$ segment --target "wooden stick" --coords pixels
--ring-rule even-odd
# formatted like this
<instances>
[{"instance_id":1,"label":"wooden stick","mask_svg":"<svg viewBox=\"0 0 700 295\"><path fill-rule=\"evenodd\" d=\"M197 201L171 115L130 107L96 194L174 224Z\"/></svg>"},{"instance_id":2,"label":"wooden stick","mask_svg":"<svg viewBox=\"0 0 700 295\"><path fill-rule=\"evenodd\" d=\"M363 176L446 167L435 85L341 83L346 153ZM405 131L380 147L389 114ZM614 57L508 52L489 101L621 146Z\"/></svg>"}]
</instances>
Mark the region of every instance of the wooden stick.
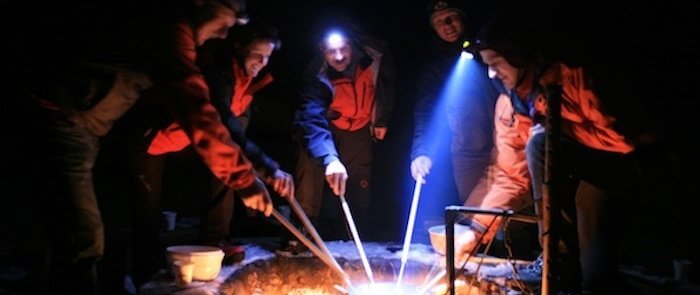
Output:
<instances>
[{"instance_id":1,"label":"wooden stick","mask_svg":"<svg viewBox=\"0 0 700 295\"><path fill-rule=\"evenodd\" d=\"M325 243L320 236L304 211L295 198L288 198L288 201L292 209L302 222L308 233L310 233L312 237L315 241L319 248L325 253L333 260L336 265L337 263L330 250L326 247Z\"/></svg>"},{"instance_id":2,"label":"wooden stick","mask_svg":"<svg viewBox=\"0 0 700 295\"><path fill-rule=\"evenodd\" d=\"M276 219L291 232L303 243L317 256L327 265L333 270L338 273L349 286L352 286L348 275L337 263L333 258L322 251L311 241L283 216L277 210L273 208L272 215Z\"/></svg>"}]
</instances>

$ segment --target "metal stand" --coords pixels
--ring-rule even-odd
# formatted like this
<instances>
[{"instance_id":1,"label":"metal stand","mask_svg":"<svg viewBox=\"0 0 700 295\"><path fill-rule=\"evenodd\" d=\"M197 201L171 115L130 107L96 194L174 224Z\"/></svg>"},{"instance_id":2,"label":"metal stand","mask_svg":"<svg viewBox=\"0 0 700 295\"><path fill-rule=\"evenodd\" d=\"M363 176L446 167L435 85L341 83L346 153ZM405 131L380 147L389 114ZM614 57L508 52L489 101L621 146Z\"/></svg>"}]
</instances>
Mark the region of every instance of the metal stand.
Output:
<instances>
[{"instance_id":1,"label":"metal stand","mask_svg":"<svg viewBox=\"0 0 700 295\"><path fill-rule=\"evenodd\" d=\"M454 233L454 225L460 213L485 214L497 216L511 216L514 214L512 210L492 209L485 209L473 207L457 206L445 206L446 250L446 270L448 274L448 288L451 295L455 295L455 281L456 277L454 260L455 256L454 241L455 240Z\"/></svg>"},{"instance_id":2,"label":"metal stand","mask_svg":"<svg viewBox=\"0 0 700 295\"><path fill-rule=\"evenodd\" d=\"M542 235L543 257L543 267L541 289L541 294L544 295L554 294L558 291L552 274L557 273L556 264L558 253L558 246L560 238L558 225L561 224L561 207L556 199L551 196L561 196L559 183L561 175L557 169L557 162L560 138L561 105L562 89L561 85L547 85L547 114L546 127L544 177L542 203L542 215L543 231Z\"/></svg>"}]
</instances>

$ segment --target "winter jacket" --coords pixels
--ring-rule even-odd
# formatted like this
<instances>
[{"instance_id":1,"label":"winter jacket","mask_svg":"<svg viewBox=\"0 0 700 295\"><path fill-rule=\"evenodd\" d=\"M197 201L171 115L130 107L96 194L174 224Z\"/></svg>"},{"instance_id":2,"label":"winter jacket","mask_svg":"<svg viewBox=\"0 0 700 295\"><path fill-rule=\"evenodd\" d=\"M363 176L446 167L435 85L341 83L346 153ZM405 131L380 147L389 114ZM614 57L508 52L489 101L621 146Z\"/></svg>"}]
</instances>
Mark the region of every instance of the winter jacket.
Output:
<instances>
[{"instance_id":1,"label":"winter jacket","mask_svg":"<svg viewBox=\"0 0 700 295\"><path fill-rule=\"evenodd\" d=\"M214 105L218 110L222 120L226 125L233 137L235 142L242 146L246 155L260 175L267 177L272 177L279 168L279 164L268 155L262 151L262 149L252 141L248 139L245 133L251 113L251 104L255 93L268 85L274 80L270 73L261 72L255 79L245 79L242 69L238 69L238 64L234 60L233 65L234 79L226 79L227 74L219 72L217 77L217 73L205 73L208 81L211 81L211 92Z\"/></svg>"},{"instance_id":2,"label":"winter jacket","mask_svg":"<svg viewBox=\"0 0 700 295\"><path fill-rule=\"evenodd\" d=\"M370 66L370 59L363 59L356 67L354 71L354 77L347 77L343 74L334 72L329 75L329 80L334 91L334 97L328 109L327 118L331 120L331 124L342 130L351 131L355 131L368 125L371 120L374 103L374 71Z\"/></svg>"},{"instance_id":3,"label":"winter jacket","mask_svg":"<svg viewBox=\"0 0 700 295\"><path fill-rule=\"evenodd\" d=\"M254 187L255 175L250 162L244 156L241 148L234 142L209 99L209 89L200 70L196 64L196 46L194 32L187 18L186 7L159 7L163 13L145 17L144 23L134 22L141 29L129 31L134 28L131 23L120 28L128 31L104 38L104 43L96 44L74 58L75 62L65 62L59 73L35 90L33 96L62 112L81 126L81 122L100 122L99 128L87 129L99 136L105 134L112 126L133 104L135 99L141 96L141 92L147 90L159 98L183 129L204 162L218 178L232 188L246 191ZM130 92L114 93L109 85L119 83L129 86ZM141 73L149 77L151 83L142 83L142 79L136 79L129 73ZM102 70L103 75L85 74L85 66ZM98 43L97 40L86 39L82 41ZM67 67L66 64L83 65L78 67ZM127 39L117 43L119 37ZM100 109L101 105L113 106ZM73 73L69 77L61 73Z\"/></svg>"},{"instance_id":4,"label":"winter jacket","mask_svg":"<svg viewBox=\"0 0 700 295\"><path fill-rule=\"evenodd\" d=\"M531 199L527 193L530 188L530 178L526 158L525 147L530 135L530 130L533 121L529 116L515 112L511 99L507 94L501 94L498 98L495 106L494 127L494 147L491 154L492 160L491 165L493 169L489 169L492 173L483 177L491 177L488 190L486 194L477 198L468 198L473 202L478 199L479 203L469 205L490 209L507 209L518 211L525 208L529 203ZM493 215L477 215L472 218L484 227L488 227L487 241L491 239L500 225L500 218L494 221Z\"/></svg>"},{"instance_id":5,"label":"winter jacket","mask_svg":"<svg viewBox=\"0 0 700 295\"><path fill-rule=\"evenodd\" d=\"M502 94L498 98L495 110L494 124L495 128L495 145L493 154L495 173L491 187L478 206L486 208L511 209L517 211L526 207L530 201L528 194L530 187L530 178L526 160L525 147L530 137L533 120L530 112L517 111L512 96ZM562 133L582 144L594 149L625 154L630 152L635 148L627 142L623 136L613 129L614 118L601 112L599 99L587 85L583 68L571 68L563 64L554 64L543 76L543 80L562 85L561 117ZM493 216L485 215L478 215L473 218L484 227L493 221ZM489 236L493 236L501 220L497 219L495 224L490 227ZM535 107L542 116L547 112L545 107ZM537 95L535 101L546 101L543 96Z\"/></svg>"},{"instance_id":6,"label":"winter jacket","mask_svg":"<svg viewBox=\"0 0 700 295\"><path fill-rule=\"evenodd\" d=\"M463 71L450 80L450 76L456 68L458 59L456 56L443 56L434 59L432 63L423 68L424 72L418 83L418 99L416 103L414 114L414 131L413 144L411 156L414 158L420 155L434 156L436 151L432 149L436 133L434 128L447 125L451 133L451 153L468 152L488 156L492 145L492 113L499 91L486 75L486 67L473 60L468 60L459 68ZM450 89L455 96L450 97L447 90L448 82L455 82ZM484 114L473 114L477 112L487 112ZM446 118L448 121L441 121L440 118Z\"/></svg>"},{"instance_id":7,"label":"winter jacket","mask_svg":"<svg viewBox=\"0 0 700 295\"><path fill-rule=\"evenodd\" d=\"M212 99L212 103L216 108L223 122L231 134L235 142L244 148L245 154L259 173L264 176L271 177L280 165L267 155L254 143L247 138L245 131L250 111L249 109L255 92L263 88L272 82L272 76L268 73L254 79L247 77L236 61L224 64L229 65L221 69L212 68L204 73L206 80L210 86L210 92ZM166 128L158 132L150 144L147 152L152 155L158 155L181 150L192 143L178 123L172 123Z\"/></svg>"},{"instance_id":8,"label":"winter jacket","mask_svg":"<svg viewBox=\"0 0 700 295\"><path fill-rule=\"evenodd\" d=\"M603 112L600 99L588 85L586 76L582 68L572 68L560 63L552 66L544 75L543 79L561 84L563 88L561 109L562 123L562 133L573 138L580 143L593 149L625 154L632 152L635 148L625 137L614 128L615 118Z\"/></svg>"},{"instance_id":9,"label":"winter jacket","mask_svg":"<svg viewBox=\"0 0 700 295\"><path fill-rule=\"evenodd\" d=\"M411 160L424 154L435 161L437 154L446 152L436 150L449 140L453 163L459 172L454 174L457 181L461 199L467 199L489 164L493 145L493 112L496 99L500 91L495 87L499 85L488 78L485 66L474 60L460 60L461 42L447 43L441 40L436 40L417 83L417 99L414 111L414 129L411 154Z\"/></svg>"},{"instance_id":10,"label":"winter jacket","mask_svg":"<svg viewBox=\"0 0 700 295\"><path fill-rule=\"evenodd\" d=\"M299 134L299 138L308 153L321 164L326 165L332 161L338 159L338 153L335 147L329 127L330 122L329 115L337 117L337 113L329 112L330 107L334 100L336 94L329 73L335 71L327 65L322 54L318 54L312 61L307 68L303 76L300 94L301 103L299 108L295 113L293 123ZM375 127L383 127L387 126L393 107L394 93L395 70L392 58L385 43L366 37L360 39L359 47L353 46L353 55L358 54L362 55L357 63L349 66L358 67L362 70L371 69L374 90L374 97L371 112L370 124Z\"/></svg>"}]
</instances>

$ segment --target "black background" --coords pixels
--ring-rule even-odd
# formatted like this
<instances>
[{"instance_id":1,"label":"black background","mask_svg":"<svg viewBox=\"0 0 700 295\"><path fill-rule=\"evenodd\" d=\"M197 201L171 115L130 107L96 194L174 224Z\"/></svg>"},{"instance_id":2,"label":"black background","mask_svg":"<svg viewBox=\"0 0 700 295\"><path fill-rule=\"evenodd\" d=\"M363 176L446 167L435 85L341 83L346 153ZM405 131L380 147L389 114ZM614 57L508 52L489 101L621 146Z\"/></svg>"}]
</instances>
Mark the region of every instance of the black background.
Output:
<instances>
[{"instance_id":1,"label":"black background","mask_svg":"<svg viewBox=\"0 0 700 295\"><path fill-rule=\"evenodd\" d=\"M549 24L548 44L574 57L586 56L607 58L617 93L633 93L637 97L651 101L653 106L642 118L663 123L681 165L673 173L676 179L637 206L628 209L637 211L625 254L634 262L666 273L670 272L670 258L688 258L697 262L698 221L693 199L698 198L697 129L697 48L698 8L694 1L652 1L646 4L632 2L629 6L618 8L587 2L565 3L574 7L565 9L562 4L514 4L507 1L460 1L460 7L468 14L467 30L473 37L478 27L494 13L502 10L522 12L522 21L541 21ZM312 1L261 0L248 2L251 18L264 20L277 26L283 43L282 49L273 55L269 68L277 80L256 99L249 134L288 171L294 172L296 148L291 136L291 116L297 104L296 90L301 72L314 53L318 34L325 20L348 16L367 32L388 41L399 68L399 77L394 115L385 141L377 145L374 191L377 226L383 229L375 238L400 242L413 187L409 171L413 105L415 98L415 82L431 33L423 1L376 0ZM0 250L11 249L14 243L31 237L26 228L37 224L27 186L35 182L21 164L29 156L15 145L17 138L31 135L18 133L16 114L13 109L18 102L13 94L27 85L11 78L29 61L40 56L69 54L70 43L96 28L88 22L73 20L84 17L98 21L114 17L113 12L99 7L111 7L112 2L96 2L87 10L82 3L77 10L62 1L51 3L7 3L3 12L13 14L20 20L5 23L5 68L4 83L8 83L0 108L2 136L0 192L2 223ZM439 217L441 207L457 199L449 180L435 177L432 184L448 187L436 194L448 194L447 198L437 202L423 196L422 201ZM615 59L624 53L636 62L630 69L614 67L631 65ZM108 192L118 191L119 187L101 188ZM117 166L106 170L120 171ZM0 258L7 259L5 250Z\"/></svg>"}]
</instances>

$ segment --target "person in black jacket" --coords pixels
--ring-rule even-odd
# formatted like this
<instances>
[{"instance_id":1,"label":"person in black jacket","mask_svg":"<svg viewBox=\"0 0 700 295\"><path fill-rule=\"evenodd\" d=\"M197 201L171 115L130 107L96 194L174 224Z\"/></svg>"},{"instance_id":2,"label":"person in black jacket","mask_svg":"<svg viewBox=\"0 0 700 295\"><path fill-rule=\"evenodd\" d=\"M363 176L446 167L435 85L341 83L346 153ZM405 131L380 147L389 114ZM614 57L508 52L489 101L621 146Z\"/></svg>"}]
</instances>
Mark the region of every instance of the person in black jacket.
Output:
<instances>
[{"instance_id":1,"label":"person in black jacket","mask_svg":"<svg viewBox=\"0 0 700 295\"><path fill-rule=\"evenodd\" d=\"M235 141L243 147L246 155L250 159L259 175L281 197L294 198L294 182L291 174L281 169L280 165L252 141L247 138L246 132L251 116L251 107L256 93L274 81L272 75L266 68L274 51L279 50L281 43L277 33L277 29L266 23L253 21L249 24L236 28L224 46L218 46L209 54L203 54L202 65L205 78L209 83L212 102L221 116L222 121L226 124ZM243 247L227 244L233 210L234 201L233 190L227 189L218 179L212 178L209 194L210 202L205 210L202 222L202 241L207 244L218 245L229 255L241 251Z\"/></svg>"},{"instance_id":2,"label":"person in black jacket","mask_svg":"<svg viewBox=\"0 0 700 295\"><path fill-rule=\"evenodd\" d=\"M476 61L469 59L462 60L463 64L457 67L462 51L464 42L467 41L464 12L448 1L440 0L430 0L427 7L430 23L435 33L428 59L425 63L417 84L418 96L414 112L414 132L411 155L411 174L417 182L420 177L425 184L434 161L443 151L438 150L440 143L445 140L442 130L449 129L450 151L454 178L461 202L467 202L472 194L484 195L487 189L485 184L477 186L491 161L491 153L493 146L493 122L495 102L499 93L498 84L489 80L485 67ZM450 79L454 80L453 84L449 83Z\"/></svg>"}]
</instances>

